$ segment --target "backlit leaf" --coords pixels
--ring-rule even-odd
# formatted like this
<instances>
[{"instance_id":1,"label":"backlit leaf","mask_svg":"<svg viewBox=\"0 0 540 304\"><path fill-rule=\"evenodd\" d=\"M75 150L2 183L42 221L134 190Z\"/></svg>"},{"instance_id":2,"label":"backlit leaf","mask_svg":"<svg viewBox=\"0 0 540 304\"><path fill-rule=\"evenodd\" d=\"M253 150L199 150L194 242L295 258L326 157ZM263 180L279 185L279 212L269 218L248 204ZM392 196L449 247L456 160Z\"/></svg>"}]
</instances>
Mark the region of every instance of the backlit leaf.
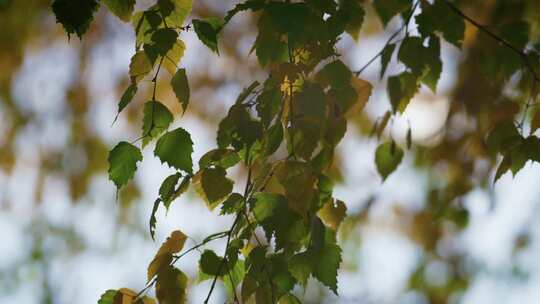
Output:
<instances>
[{"instance_id":1,"label":"backlit leaf","mask_svg":"<svg viewBox=\"0 0 540 304\"><path fill-rule=\"evenodd\" d=\"M205 200L210 210L212 210L231 193L233 186L233 182L226 177L226 172L223 168L219 167L212 168L208 168L203 170L201 174L200 181L200 185L202 192L201 194Z\"/></svg>"},{"instance_id":2,"label":"backlit leaf","mask_svg":"<svg viewBox=\"0 0 540 304\"><path fill-rule=\"evenodd\" d=\"M404 154L402 149L393 142L387 142L378 146L376 150L375 157L375 162L379 173L384 181L398 166L400 164Z\"/></svg>"},{"instance_id":3,"label":"backlit leaf","mask_svg":"<svg viewBox=\"0 0 540 304\"><path fill-rule=\"evenodd\" d=\"M154 153L163 163L166 163L170 166L188 173L192 173L192 163L193 143L190 134L182 128L178 128L164 134L158 141L155 148Z\"/></svg>"},{"instance_id":4,"label":"backlit leaf","mask_svg":"<svg viewBox=\"0 0 540 304\"><path fill-rule=\"evenodd\" d=\"M188 282L188 278L183 272L176 268L168 265L157 274L156 289L156 296L160 304L185 304L187 299L186 292Z\"/></svg>"},{"instance_id":5,"label":"backlit leaf","mask_svg":"<svg viewBox=\"0 0 540 304\"><path fill-rule=\"evenodd\" d=\"M339 246L334 244L327 244L319 250L314 253L314 258L313 269L312 273L314 277L328 287L337 295L337 272L339 268L341 261L341 250Z\"/></svg>"},{"instance_id":6,"label":"backlit leaf","mask_svg":"<svg viewBox=\"0 0 540 304\"><path fill-rule=\"evenodd\" d=\"M408 72L404 72L398 75L390 76L388 79L387 89L391 104L394 112L403 112L406 108L412 98L416 93L419 87L416 76Z\"/></svg>"},{"instance_id":7,"label":"backlit leaf","mask_svg":"<svg viewBox=\"0 0 540 304\"><path fill-rule=\"evenodd\" d=\"M186 70L182 68L183 69L178 69L174 76L172 77L171 81L171 85L176 96L178 100L182 106L184 113L189 103L190 94L190 90L187 76L186 74Z\"/></svg>"},{"instance_id":8,"label":"backlit leaf","mask_svg":"<svg viewBox=\"0 0 540 304\"><path fill-rule=\"evenodd\" d=\"M203 155L199 161L199 166L201 169L206 168L213 165L226 169L231 167L237 164L240 160L238 153L233 150L229 149L216 149L210 151Z\"/></svg>"},{"instance_id":9,"label":"backlit leaf","mask_svg":"<svg viewBox=\"0 0 540 304\"><path fill-rule=\"evenodd\" d=\"M119 189L129 181L133 177L137 167L137 162L142 161L142 155L139 149L133 145L127 142L119 142L110 152L108 157L109 167L108 174L109 172L109 179L113 181L118 189Z\"/></svg>"},{"instance_id":10,"label":"backlit leaf","mask_svg":"<svg viewBox=\"0 0 540 304\"><path fill-rule=\"evenodd\" d=\"M135 84L131 84L125 91L122 96L120 101L118 104L118 113L121 113L124 108L132 101L137 91L137 85Z\"/></svg>"},{"instance_id":11,"label":"backlit leaf","mask_svg":"<svg viewBox=\"0 0 540 304\"><path fill-rule=\"evenodd\" d=\"M113 290L111 289L112 290L108 290L103 294L101 296L97 303L100 304L112 304L114 303L114 299L118 291L117 290Z\"/></svg>"},{"instance_id":12,"label":"backlit leaf","mask_svg":"<svg viewBox=\"0 0 540 304\"><path fill-rule=\"evenodd\" d=\"M340 200L328 200L318 212L317 214L324 223L326 225L330 227L334 230L337 230L339 226L345 217L347 208L344 203Z\"/></svg>"},{"instance_id":13,"label":"backlit leaf","mask_svg":"<svg viewBox=\"0 0 540 304\"><path fill-rule=\"evenodd\" d=\"M147 145L151 140L157 137L164 132L165 132L173 120L173 115L166 106L161 103L157 101L150 101L145 104L144 109L144 113L142 131L143 143L143 147Z\"/></svg>"},{"instance_id":14,"label":"backlit leaf","mask_svg":"<svg viewBox=\"0 0 540 304\"><path fill-rule=\"evenodd\" d=\"M180 231L177 230L172 232L165 242L162 244L151 263L148 265L147 280L149 281L159 272L167 267L172 260L172 255L181 251L187 238L187 236Z\"/></svg>"},{"instance_id":15,"label":"backlit leaf","mask_svg":"<svg viewBox=\"0 0 540 304\"><path fill-rule=\"evenodd\" d=\"M173 75L175 74L178 69L178 65L181 59L184 55L185 50L186 46L182 40L178 39L179 40L176 40L172 47L167 53L163 62L163 65L168 72Z\"/></svg>"},{"instance_id":16,"label":"backlit leaf","mask_svg":"<svg viewBox=\"0 0 540 304\"><path fill-rule=\"evenodd\" d=\"M145 76L152 71L153 65L147 56L144 51L139 51L131 58L131 62L129 68L129 74L133 83L138 83Z\"/></svg>"},{"instance_id":17,"label":"backlit leaf","mask_svg":"<svg viewBox=\"0 0 540 304\"><path fill-rule=\"evenodd\" d=\"M102 0L103 3L107 6L109 10L123 21L125 22L129 22L133 13L135 2L135 0Z\"/></svg>"}]
</instances>

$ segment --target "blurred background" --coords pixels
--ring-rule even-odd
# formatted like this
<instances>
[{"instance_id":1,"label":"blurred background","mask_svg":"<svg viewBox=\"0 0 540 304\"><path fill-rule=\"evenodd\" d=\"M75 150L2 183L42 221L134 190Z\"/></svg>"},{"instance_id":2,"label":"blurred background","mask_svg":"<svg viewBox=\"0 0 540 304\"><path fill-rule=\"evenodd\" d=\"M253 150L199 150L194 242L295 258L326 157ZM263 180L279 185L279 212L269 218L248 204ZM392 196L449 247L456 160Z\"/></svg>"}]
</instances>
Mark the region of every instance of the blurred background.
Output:
<instances>
[{"instance_id":1,"label":"blurred background","mask_svg":"<svg viewBox=\"0 0 540 304\"><path fill-rule=\"evenodd\" d=\"M83 41L67 37L50 10L48 0L0 0L0 303L94 303L106 289L126 287L136 290L144 288L147 266L162 241L177 228L189 235L187 247L199 242L209 234L223 230L233 221L209 210L192 191L175 201L167 214L160 209L155 243L148 233L148 220L160 183L171 172L152 156L153 146L148 145L134 180L118 194L107 176L107 153L119 140L136 140L141 132L142 104L150 98L150 81L113 125L120 96L127 86L129 61L134 52L134 29L101 8ZM370 134L373 126L390 108L384 80L380 81L378 60L360 76L376 86L365 111L350 122L345 140L338 147L338 154L332 175L339 181L334 195L347 203L348 215L339 236L344 252L339 278L339 298L315 281L296 293L307 303L472 303L540 303L540 212L540 165L529 163L514 178L509 172L493 185L494 172L500 159L488 153L484 143L485 134L496 122L518 116L507 103L522 103L526 96L513 79L505 83L481 72L478 59L499 46L467 25L463 52L446 43L442 47L444 67L437 96L423 87L404 114L392 118L380 138L391 137L403 145L409 126L412 131L413 146L396 172L383 183L374 166L374 151L379 140ZM190 107L184 117L168 84L170 77L164 70L156 97L175 113L175 123L189 130L195 144L194 160L215 146L216 126L243 87L255 79L264 80L265 73L258 68L255 56L249 53L256 36L255 15L243 12L233 19L221 36L219 58L198 41L193 31L181 32L187 48L180 65L187 69L192 95ZM395 18L385 32L368 1L363 28L358 42L345 35L338 45L345 61L354 71L364 65L382 46L401 22ZM531 21L532 34L538 37L540 6L536 1L477 1L457 1L466 13L486 25L517 16ZM189 303L202 303L211 282L197 284L198 252L182 258L178 265L190 276ZM235 4L231 1L197 0L194 4L193 17L221 16ZM226 295L221 285L212 298L213 303L224 303ZM405 68L394 59L387 72L394 74ZM139 10L148 6L150 1L137 1ZM241 179L244 172L239 170L229 173ZM225 244L217 242L210 248L221 249Z\"/></svg>"}]
</instances>

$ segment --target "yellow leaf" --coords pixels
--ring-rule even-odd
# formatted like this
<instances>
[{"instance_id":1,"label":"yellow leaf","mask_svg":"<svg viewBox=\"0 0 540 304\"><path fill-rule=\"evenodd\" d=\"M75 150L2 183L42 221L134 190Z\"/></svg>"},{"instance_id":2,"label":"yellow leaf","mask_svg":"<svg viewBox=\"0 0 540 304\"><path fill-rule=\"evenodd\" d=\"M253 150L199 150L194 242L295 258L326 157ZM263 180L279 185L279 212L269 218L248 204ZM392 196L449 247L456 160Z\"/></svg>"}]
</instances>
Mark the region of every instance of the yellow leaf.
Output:
<instances>
[{"instance_id":1,"label":"yellow leaf","mask_svg":"<svg viewBox=\"0 0 540 304\"><path fill-rule=\"evenodd\" d=\"M114 298L114 304L131 304L137 295L137 293L130 289L126 288L121 288L116 294Z\"/></svg>"},{"instance_id":2,"label":"yellow leaf","mask_svg":"<svg viewBox=\"0 0 540 304\"><path fill-rule=\"evenodd\" d=\"M360 113L368 101L372 93L373 86L368 82L362 79L353 76L351 79L351 84L356 91L357 95L357 100L347 112L345 116L349 118Z\"/></svg>"},{"instance_id":3,"label":"yellow leaf","mask_svg":"<svg viewBox=\"0 0 540 304\"><path fill-rule=\"evenodd\" d=\"M323 206L317 213L319 217L320 217L324 224L328 226L334 230L337 230L339 226L343 220L346 214L346 207L344 203L340 200L328 200Z\"/></svg>"},{"instance_id":4,"label":"yellow leaf","mask_svg":"<svg viewBox=\"0 0 540 304\"><path fill-rule=\"evenodd\" d=\"M163 64L165 68L170 74L174 75L178 67L181 58L183 57L185 49L186 48L184 42L181 40L177 40L173 46L171 50L169 50L164 59Z\"/></svg>"},{"instance_id":5,"label":"yellow leaf","mask_svg":"<svg viewBox=\"0 0 540 304\"><path fill-rule=\"evenodd\" d=\"M143 79L145 75L151 72L153 66L148 57L144 51L137 51L131 59L129 70L129 74L133 83L136 83Z\"/></svg>"},{"instance_id":6,"label":"yellow leaf","mask_svg":"<svg viewBox=\"0 0 540 304\"><path fill-rule=\"evenodd\" d=\"M180 231L177 230L172 232L170 236L167 239L161 246L148 268L147 279L149 281L153 278L162 267L169 264L172 260L172 255L178 252L182 249L187 238L187 236Z\"/></svg>"}]
</instances>

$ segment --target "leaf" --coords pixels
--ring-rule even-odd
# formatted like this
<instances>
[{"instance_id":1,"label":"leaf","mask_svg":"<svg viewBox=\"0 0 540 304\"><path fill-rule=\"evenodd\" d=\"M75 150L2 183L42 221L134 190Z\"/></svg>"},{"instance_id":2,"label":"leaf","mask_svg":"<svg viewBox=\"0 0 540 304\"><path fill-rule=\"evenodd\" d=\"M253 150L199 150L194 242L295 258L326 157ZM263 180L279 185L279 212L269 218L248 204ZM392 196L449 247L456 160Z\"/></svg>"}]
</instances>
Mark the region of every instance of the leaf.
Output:
<instances>
[{"instance_id":1,"label":"leaf","mask_svg":"<svg viewBox=\"0 0 540 304\"><path fill-rule=\"evenodd\" d=\"M314 277L328 287L337 295L337 272L339 268L341 261L341 250L339 246L334 244L327 244L318 251L314 253L314 260L312 273Z\"/></svg>"},{"instance_id":2,"label":"leaf","mask_svg":"<svg viewBox=\"0 0 540 304\"><path fill-rule=\"evenodd\" d=\"M111 289L112 290L108 290L103 294L101 296L97 303L100 304L112 304L114 303L114 299L118 291L117 290L113 290Z\"/></svg>"},{"instance_id":3,"label":"leaf","mask_svg":"<svg viewBox=\"0 0 540 304\"><path fill-rule=\"evenodd\" d=\"M151 263L148 265L147 280L149 281L159 272L172 261L172 255L181 251L187 238L187 236L180 231L178 230L172 232L165 242L162 244Z\"/></svg>"},{"instance_id":4,"label":"leaf","mask_svg":"<svg viewBox=\"0 0 540 304\"><path fill-rule=\"evenodd\" d=\"M168 2L173 5L174 9L166 16L165 21L169 27L175 27L179 28L182 27L185 21L190 14L192 10L192 0L160 0L159 3L163 5L163 2Z\"/></svg>"},{"instance_id":5,"label":"leaf","mask_svg":"<svg viewBox=\"0 0 540 304\"><path fill-rule=\"evenodd\" d=\"M281 122L282 121L277 121L276 124L269 128L266 134L267 135L265 143L265 150L264 150L266 155L270 155L274 153L279 147L282 143L284 134L283 129Z\"/></svg>"},{"instance_id":6,"label":"leaf","mask_svg":"<svg viewBox=\"0 0 540 304\"><path fill-rule=\"evenodd\" d=\"M137 293L130 289L126 288L121 288L115 295L113 304L122 304L126 303L128 304L135 303L134 301L137 296Z\"/></svg>"},{"instance_id":7,"label":"leaf","mask_svg":"<svg viewBox=\"0 0 540 304\"><path fill-rule=\"evenodd\" d=\"M531 129L530 134L535 133L536 130L540 128L540 111L536 111L533 116L531 123Z\"/></svg>"},{"instance_id":8,"label":"leaf","mask_svg":"<svg viewBox=\"0 0 540 304\"><path fill-rule=\"evenodd\" d=\"M133 177L137 167L137 162L142 161L142 155L139 149L133 145L123 141L117 144L110 152L108 157L109 167L108 174L109 172L109 179L113 181L118 189L119 189L129 181Z\"/></svg>"},{"instance_id":9,"label":"leaf","mask_svg":"<svg viewBox=\"0 0 540 304\"><path fill-rule=\"evenodd\" d=\"M424 59L428 70L423 76L421 80L425 84L435 93L436 93L437 84L441 74L442 70L442 62L440 56L440 43L439 39L435 36L431 36L430 38L428 47L424 50Z\"/></svg>"},{"instance_id":10,"label":"leaf","mask_svg":"<svg viewBox=\"0 0 540 304\"><path fill-rule=\"evenodd\" d=\"M200 184L202 192L201 195L205 200L209 209L212 210L223 200L231 193L233 186L233 182L226 177L226 172L223 168L219 167L212 168L208 168L203 170L201 175Z\"/></svg>"},{"instance_id":11,"label":"leaf","mask_svg":"<svg viewBox=\"0 0 540 304\"><path fill-rule=\"evenodd\" d=\"M170 265L167 266L167 267L159 272L157 276L156 287L156 296L160 304L182 304L186 303L187 298L186 293L187 288L188 278L183 272L176 268Z\"/></svg>"},{"instance_id":12,"label":"leaf","mask_svg":"<svg viewBox=\"0 0 540 304\"><path fill-rule=\"evenodd\" d=\"M298 282L305 287L307 284L308 279L311 273L312 265L311 267L312 262L311 262L309 253L304 252L294 255L289 262L289 271Z\"/></svg>"},{"instance_id":13,"label":"leaf","mask_svg":"<svg viewBox=\"0 0 540 304\"><path fill-rule=\"evenodd\" d=\"M102 0L102 1L108 8L111 12L125 22L129 22L133 13L135 2L135 0Z\"/></svg>"},{"instance_id":14,"label":"leaf","mask_svg":"<svg viewBox=\"0 0 540 304\"><path fill-rule=\"evenodd\" d=\"M317 80L321 83L325 85L329 85L336 89L342 88L350 84L350 80L352 76L352 73L348 67L340 60L336 60L324 66L322 70L316 75Z\"/></svg>"},{"instance_id":15,"label":"leaf","mask_svg":"<svg viewBox=\"0 0 540 304\"><path fill-rule=\"evenodd\" d=\"M211 250L205 250L201 255L199 263L199 267L202 272L208 275L215 276L222 276L228 272L225 264L224 263L223 258L217 256L215 252Z\"/></svg>"},{"instance_id":16,"label":"leaf","mask_svg":"<svg viewBox=\"0 0 540 304\"><path fill-rule=\"evenodd\" d=\"M347 13L346 18L347 19L346 28L347 33L355 40L357 41L359 37L360 30L364 20L365 13L361 5L361 2L356 0L343 0L340 4L340 10Z\"/></svg>"},{"instance_id":17,"label":"leaf","mask_svg":"<svg viewBox=\"0 0 540 304\"><path fill-rule=\"evenodd\" d=\"M348 109L346 113L345 112L346 117L351 118L361 113L361 112L369 100L373 90L373 85L367 81L357 77L351 77L351 84L354 89L356 93L356 99L353 105Z\"/></svg>"},{"instance_id":18,"label":"leaf","mask_svg":"<svg viewBox=\"0 0 540 304\"><path fill-rule=\"evenodd\" d=\"M508 151L516 145L520 143L522 138L520 134L512 121L507 121L497 125L492 129L488 135L486 140L486 144L490 153L495 153L499 152L504 153Z\"/></svg>"},{"instance_id":19,"label":"leaf","mask_svg":"<svg viewBox=\"0 0 540 304\"><path fill-rule=\"evenodd\" d=\"M122 96L120 101L118 104L118 114L122 112L122 111L133 99L137 91L137 85L132 83L125 91Z\"/></svg>"},{"instance_id":20,"label":"leaf","mask_svg":"<svg viewBox=\"0 0 540 304\"><path fill-rule=\"evenodd\" d=\"M99 2L95 0L54 0L52 4L52 9L56 17L57 23L61 23L68 35L69 36L74 33L81 39L88 29L93 19L93 15L99 9Z\"/></svg>"},{"instance_id":21,"label":"leaf","mask_svg":"<svg viewBox=\"0 0 540 304\"><path fill-rule=\"evenodd\" d=\"M174 76L172 77L171 81L171 85L176 96L179 102L182 106L183 112L185 112L189 103L190 94L190 90L188 80L186 73L186 70L182 68L183 69L178 69Z\"/></svg>"},{"instance_id":22,"label":"leaf","mask_svg":"<svg viewBox=\"0 0 540 304\"><path fill-rule=\"evenodd\" d=\"M346 211L347 209L345 204L340 200L328 200L318 212L317 214L324 223L326 225L330 227L336 231L346 215Z\"/></svg>"},{"instance_id":23,"label":"leaf","mask_svg":"<svg viewBox=\"0 0 540 304\"><path fill-rule=\"evenodd\" d=\"M151 214L149 224L149 228L151 237L155 242L155 233L157 221L155 216L159 207L161 201L159 198L155 200L154 203Z\"/></svg>"},{"instance_id":24,"label":"leaf","mask_svg":"<svg viewBox=\"0 0 540 304\"><path fill-rule=\"evenodd\" d=\"M160 199L165 203L163 204L167 207L169 206L171 201L175 198L174 196L177 184L180 179L181 175L180 173L176 173L167 177L163 182L159 189L159 193Z\"/></svg>"},{"instance_id":25,"label":"leaf","mask_svg":"<svg viewBox=\"0 0 540 304\"><path fill-rule=\"evenodd\" d=\"M384 181L398 166L401 162L404 154L402 149L393 142L387 142L378 146L376 150L375 158L375 162L379 173Z\"/></svg>"},{"instance_id":26,"label":"leaf","mask_svg":"<svg viewBox=\"0 0 540 304\"><path fill-rule=\"evenodd\" d=\"M193 25L195 32L200 40L209 48L214 52L215 52L219 55L217 36L223 25L223 21L221 19L214 17L208 18L203 20L195 19L192 20Z\"/></svg>"},{"instance_id":27,"label":"leaf","mask_svg":"<svg viewBox=\"0 0 540 304\"><path fill-rule=\"evenodd\" d=\"M418 26L418 30L423 37L428 37L432 35L436 32L441 32L445 40L455 45L456 47L461 48L465 33L465 23L462 17L450 11L446 4L445 5L444 0L435 0L432 5L426 1L422 1L421 13L414 18Z\"/></svg>"},{"instance_id":28,"label":"leaf","mask_svg":"<svg viewBox=\"0 0 540 304\"><path fill-rule=\"evenodd\" d=\"M179 40L176 40L172 47L167 53L163 62L163 65L165 68L169 73L174 75L178 69L178 65L181 59L184 55L185 50L186 46L182 40L178 39Z\"/></svg>"},{"instance_id":29,"label":"leaf","mask_svg":"<svg viewBox=\"0 0 540 304\"><path fill-rule=\"evenodd\" d=\"M147 56L144 51L137 51L131 59L129 69L129 73L132 83L136 84L141 80L149 73L152 71L153 65Z\"/></svg>"},{"instance_id":30,"label":"leaf","mask_svg":"<svg viewBox=\"0 0 540 304\"><path fill-rule=\"evenodd\" d=\"M386 71L388 64L390 61L392 57L396 45L394 44L388 44L388 45L384 47L383 51L381 53L381 64L380 79L382 79Z\"/></svg>"},{"instance_id":31,"label":"leaf","mask_svg":"<svg viewBox=\"0 0 540 304\"><path fill-rule=\"evenodd\" d=\"M375 9L385 27L391 19L396 15L401 13L411 7L411 0L374 0L373 3Z\"/></svg>"},{"instance_id":32,"label":"leaf","mask_svg":"<svg viewBox=\"0 0 540 304\"><path fill-rule=\"evenodd\" d=\"M412 73L418 77L424 74L424 70L426 67L424 60L424 48L422 40L420 37L411 36L407 36L401 44L398 54L398 59L406 65L410 69Z\"/></svg>"},{"instance_id":33,"label":"leaf","mask_svg":"<svg viewBox=\"0 0 540 304\"><path fill-rule=\"evenodd\" d=\"M173 115L166 106L161 103L157 101L150 101L145 104L143 112L144 112L142 131L143 143L143 148L153 139L157 137L164 132L165 132L173 120Z\"/></svg>"},{"instance_id":34,"label":"leaf","mask_svg":"<svg viewBox=\"0 0 540 304\"><path fill-rule=\"evenodd\" d=\"M237 164L240 160L238 153L233 150L229 149L215 149L210 151L203 155L199 161L199 166L201 169L206 168L212 166L217 166L226 169L231 167Z\"/></svg>"},{"instance_id":35,"label":"leaf","mask_svg":"<svg viewBox=\"0 0 540 304\"><path fill-rule=\"evenodd\" d=\"M501 37L518 49L522 51L529 41L530 27L529 23L523 20L515 21L503 24L500 29Z\"/></svg>"},{"instance_id":36,"label":"leaf","mask_svg":"<svg viewBox=\"0 0 540 304\"><path fill-rule=\"evenodd\" d=\"M403 73L389 77L387 87L388 93L392 107L394 112L403 112L406 108L412 98L416 93L419 87L416 76L409 72L403 72Z\"/></svg>"},{"instance_id":37,"label":"leaf","mask_svg":"<svg viewBox=\"0 0 540 304\"><path fill-rule=\"evenodd\" d=\"M192 173L192 159L191 155L193 152L193 143L188 132L181 128L177 128L164 134L158 141L155 148L154 153L161 161L162 163L166 163L170 166L188 173Z\"/></svg>"},{"instance_id":38,"label":"leaf","mask_svg":"<svg viewBox=\"0 0 540 304\"><path fill-rule=\"evenodd\" d=\"M289 207L300 215L305 217L305 214L310 208L315 193L313 189L317 179L312 169L308 163L297 161L287 161L282 163L281 163L276 167L275 174L279 182L285 188L285 195L287 198Z\"/></svg>"},{"instance_id":39,"label":"leaf","mask_svg":"<svg viewBox=\"0 0 540 304\"><path fill-rule=\"evenodd\" d=\"M221 215L227 214L231 214L235 213L240 210L243 206L244 201L244 197L241 194L237 193L232 193L223 203L221 210Z\"/></svg>"},{"instance_id":40,"label":"leaf","mask_svg":"<svg viewBox=\"0 0 540 304\"><path fill-rule=\"evenodd\" d=\"M168 28L160 28L153 33L151 37L151 43L144 45L144 51L151 63L154 63L159 56L165 56L171 51L178 40L178 34L175 30Z\"/></svg>"},{"instance_id":41,"label":"leaf","mask_svg":"<svg viewBox=\"0 0 540 304\"><path fill-rule=\"evenodd\" d=\"M234 265L229 273L223 277L223 278L225 289L229 297L230 298L231 298L235 295L236 287L237 287L239 283L243 281L245 276L245 266L243 261L239 259Z\"/></svg>"},{"instance_id":42,"label":"leaf","mask_svg":"<svg viewBox=\"0 0 540 304\"><path fill-rule=\"evenodd\" d=\"M257 287L258 287L257 282L251 275L246 275L242 283L241 292L241 298L243 303L246 303L251 296L256 291Z\"/></svg>"},{"instance_id":43,"label":"leaf","mask_svg":"<svg viewBox=\"0 0 540 304\"><path fill-rule=\"evenodd\" d=\"M301 304L300 300L295 296L292 294L289 293L284 295L279 299L278 304Z\"/></svg>"}]
</instances>

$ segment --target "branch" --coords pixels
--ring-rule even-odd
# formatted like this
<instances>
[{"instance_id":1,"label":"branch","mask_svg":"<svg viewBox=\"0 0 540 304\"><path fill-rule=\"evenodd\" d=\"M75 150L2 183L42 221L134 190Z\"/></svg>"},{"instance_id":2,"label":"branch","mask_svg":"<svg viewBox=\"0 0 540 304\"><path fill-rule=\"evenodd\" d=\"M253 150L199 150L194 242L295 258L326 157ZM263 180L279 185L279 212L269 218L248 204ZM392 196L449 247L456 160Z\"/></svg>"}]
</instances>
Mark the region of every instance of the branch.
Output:
<instances>
[{"instance_id":1,"label":"branch","mask_svg":"<svg viewBox=\"0 0 540 304\"><path fill-rule=\"evenodd\" d=\"M392 34L378 53L374 56L365 64L357 71L353 73L357 76L358 76L368 67L379 57L381 56L384 50L389 44L393 43L393 39L399 35L404 28L406 36L408 33L408 25L413 16L416 9L420 3L420 2L421 1L417 0L413 5L410 12L405 21L398 30L397 30Z\"/></svg>"},{"instance_id":2,"label":"branch","mask_svg":"<svg viewBox=\"0 0 540 304\"><path fill-rule=\"evenodd\" d=\"M525 52L517 48L503 38L499 36L483 25L482 25L464 13L457 7L452 3L447 0L443 0L446 5L455 13L473 25L478 29L489 36L521 57L522 60L533 77L535 82L540 82L540 77L536 73Z\"/></svg>"}]
</instances>

